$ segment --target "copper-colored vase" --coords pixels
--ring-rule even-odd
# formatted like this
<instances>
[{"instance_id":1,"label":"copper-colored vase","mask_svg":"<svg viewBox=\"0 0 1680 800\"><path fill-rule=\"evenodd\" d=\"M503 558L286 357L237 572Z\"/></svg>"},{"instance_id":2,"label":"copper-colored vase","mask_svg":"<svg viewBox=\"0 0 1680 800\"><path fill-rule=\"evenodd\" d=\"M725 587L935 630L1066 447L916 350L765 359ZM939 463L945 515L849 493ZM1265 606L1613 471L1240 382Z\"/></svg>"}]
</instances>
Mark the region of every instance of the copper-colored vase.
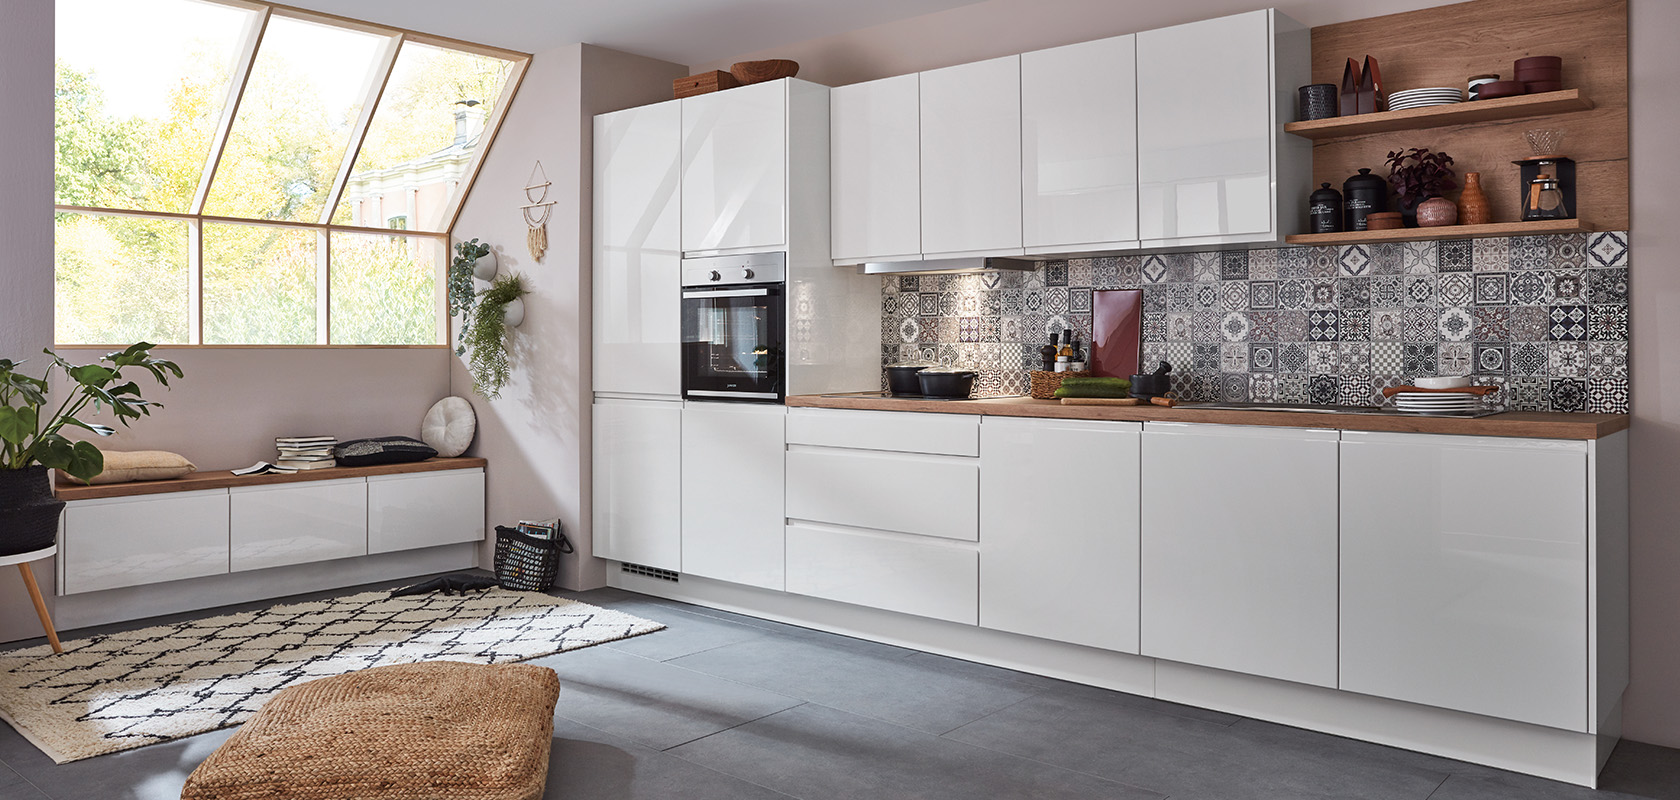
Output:
<instances>
[{"instance_id":1,"label":"copper-colored vase","mask_svg":"<svg viewBox=\"0 0 1680 800\"><path fill-rule=\"evenodd\" d=\"M1416 214L1418 227L1450 226L1458 223L1458 211L1455 204L1443 197L1434 197L1419 203Z\"/></svg>"},{"instance_id":2,"label":"copper-colored vase","mask_svg":"<svg viewBox=\"0 0 1680 800\"><path fill-rule=\"evenodd\" d=\"M1480 185L1480 177L1478 172L1470 172L1465 174L1465 185L1458 204L1459 223L1469 225L1492 223L1492 213L1490 204Z\"/></svg>"}]
</instances>

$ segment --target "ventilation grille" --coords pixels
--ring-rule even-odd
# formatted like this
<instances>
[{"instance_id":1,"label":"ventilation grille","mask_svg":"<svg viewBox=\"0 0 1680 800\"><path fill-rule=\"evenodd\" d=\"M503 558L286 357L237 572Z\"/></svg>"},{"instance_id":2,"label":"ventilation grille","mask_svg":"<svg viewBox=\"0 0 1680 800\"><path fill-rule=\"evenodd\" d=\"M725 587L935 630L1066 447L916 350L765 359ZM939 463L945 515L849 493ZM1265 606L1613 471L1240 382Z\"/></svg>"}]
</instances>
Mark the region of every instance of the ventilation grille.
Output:
<instances>
[{"instance_id":1,"label":"ventilation grille","mask_svg":"<svg viewBox=\"0 0 1680 800\"><path fill-rule=\"evenodd\" d=\"M621 563L621 572L628 573L663 580L675 583L679 581L679 573L675 571L654 567L630 563Z\"/></svg>"}]
</instances>

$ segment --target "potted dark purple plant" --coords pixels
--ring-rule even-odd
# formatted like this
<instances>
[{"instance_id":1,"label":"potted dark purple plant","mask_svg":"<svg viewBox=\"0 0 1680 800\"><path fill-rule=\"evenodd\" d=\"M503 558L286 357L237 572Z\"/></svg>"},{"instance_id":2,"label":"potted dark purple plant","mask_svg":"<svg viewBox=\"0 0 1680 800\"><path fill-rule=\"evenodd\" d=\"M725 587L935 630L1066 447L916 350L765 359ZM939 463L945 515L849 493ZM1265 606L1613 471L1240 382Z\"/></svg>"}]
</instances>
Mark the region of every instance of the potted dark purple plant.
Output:
<instances>
[{"instance_id":1,"label":"potted dark purple plant","mask_svg":"<svg viewBox=\"0 0 1680 800\"><path fill-rule=\"evenodd\" d=\"M1413 148L1409 150L1390 152L1386 163L1390 166L1389 184L1399 199L1399 208L1407 227L1417 227L1416 211L1420 203L1434 197L1444 197L1446 192L1458 188L1451 167L1454 162L1452 157L1443 152L1433 152L1426 148Z\"/></svg>"}]
</instances>

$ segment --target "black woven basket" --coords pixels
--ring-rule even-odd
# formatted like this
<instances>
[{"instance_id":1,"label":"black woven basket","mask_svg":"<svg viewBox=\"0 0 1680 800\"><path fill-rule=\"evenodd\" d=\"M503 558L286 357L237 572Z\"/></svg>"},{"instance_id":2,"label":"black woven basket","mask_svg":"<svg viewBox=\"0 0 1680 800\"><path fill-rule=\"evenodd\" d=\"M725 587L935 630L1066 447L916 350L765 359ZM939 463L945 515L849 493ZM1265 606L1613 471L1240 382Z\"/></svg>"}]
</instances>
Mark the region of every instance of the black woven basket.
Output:
<instances>
[{"instance_id":1,"label":"black woven basket","mask_svg":"<svg viewBox=\"0 0 1680 800\"><path fill-rule=\"evenodd\" d=\"M60 514L65 504L54 496L45 467L37 465L18 470L0 470L0 556L19 554L44 549L55 544Z\"/></svg>"},{"instance_id":2,"label":"black woven basket","mask_svg":"<svg viewBox=\"0 0 1680 800\"><path fill-rule=\"evenodd\" d=\"M552 586L557 574L561 554L573 551L571 544L560 531L556 530L554 539L535 537L506 526L496 526L497 537L494 560L494 567L498 582L505 589L521 591L544 591Z\"/></svg>"}]
</instances>

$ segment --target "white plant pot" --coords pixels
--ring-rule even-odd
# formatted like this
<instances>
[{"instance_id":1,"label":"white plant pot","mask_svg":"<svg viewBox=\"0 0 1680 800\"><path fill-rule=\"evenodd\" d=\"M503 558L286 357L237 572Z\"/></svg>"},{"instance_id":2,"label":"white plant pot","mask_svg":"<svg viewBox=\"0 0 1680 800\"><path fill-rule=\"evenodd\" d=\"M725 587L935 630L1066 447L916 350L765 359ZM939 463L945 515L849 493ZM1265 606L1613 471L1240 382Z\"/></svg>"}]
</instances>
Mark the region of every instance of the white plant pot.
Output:
<instances>
[{"instance_id":1,"label":"white plant pot","mask_svg":"<svg viewBox=\"0 0 1680 800\"><path fill-rule=\"evenodd\" d=\"M473 267L473 276L481 281L491 281L496 277L499 264L497 254L493 250L487 254L475 260Z\"/></svg>"},{"instance_id":2,"label":"white plant pot","mask_svg":"<svg viewBox=\"0 0 1680 800\"><path fill-rule=\"evenodd\" d=\"M511 327L517 327L523 323L525 312L525 306L522 298L515 298L504 307L504 325Z\"/></svg>"}]
</instances>

